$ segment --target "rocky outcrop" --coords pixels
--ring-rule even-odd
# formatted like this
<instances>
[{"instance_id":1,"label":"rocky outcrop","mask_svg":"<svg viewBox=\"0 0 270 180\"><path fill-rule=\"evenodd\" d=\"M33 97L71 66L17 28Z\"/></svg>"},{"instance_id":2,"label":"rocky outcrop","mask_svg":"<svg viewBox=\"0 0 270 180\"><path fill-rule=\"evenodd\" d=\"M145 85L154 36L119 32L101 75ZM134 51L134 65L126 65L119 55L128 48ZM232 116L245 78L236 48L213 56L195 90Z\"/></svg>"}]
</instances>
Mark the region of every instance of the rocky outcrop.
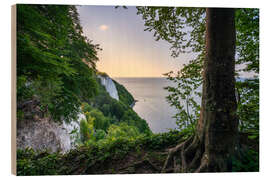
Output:
<instances>
[{"instance_id":1,"label":"rocky outcrop","mask_svg":"<svg viewBox=\"0 0 270 180\"><path fill-rule=\"evenodd\" d=\"M23 112L23 118L17 120L17 148L22 149L30 147L36 150L40 150L49 149L54 152L57 151L66 152L73 148L79 135L79 123L81 119L85 119L85 114L80 113L77 120L70 123L62 123L53 121L50 117L44 116L44 112L40 109L40 103L37 98L32 99L34 100L30 100L18 105L17 109ZM123 91L120 90L120 97L115 83L109 76L104 76L98 75L101 85L103 85L111 97L117 100L123 100L123 93L128 94L127 90ZM70 133L77 129L78 134L72 134Z\"/></svg>"},{"instance_id":2,"label":"rocky outcrop","mask_svg":"<svg viewBox=\"0 0 270 180\"><path fill-rule=\"evenodd\" d=\"M108 76L104 76L98 75L98 77L101 81L101 83L105 88L107 92L108 92L111 97L117 100L119 100L118 92L114 83L112 79Z\"/></svg>"},{"instance_id":3,"label":"rocky outcrop","mask_svg":"<svg viewBox=\"0 0 270 180\"><path fill-rule=\"evenodd\" d=\"M30 147L36 150L41 150L48 149L54 152L58 151L65 152L69 150L74 147L75 141L74 135L70 133L75 129L79 129L79 123L80 119L85 118L83 114L78 114L78 122L65 123L61 123L55 122L49 117L45 117L43 112L39 109L39 103L37 100L33 100L26 103L20 107L24 114L24 118L17 120L17 136L16 140L18 149L22 149Z\"/></svg>"}]
</instances>

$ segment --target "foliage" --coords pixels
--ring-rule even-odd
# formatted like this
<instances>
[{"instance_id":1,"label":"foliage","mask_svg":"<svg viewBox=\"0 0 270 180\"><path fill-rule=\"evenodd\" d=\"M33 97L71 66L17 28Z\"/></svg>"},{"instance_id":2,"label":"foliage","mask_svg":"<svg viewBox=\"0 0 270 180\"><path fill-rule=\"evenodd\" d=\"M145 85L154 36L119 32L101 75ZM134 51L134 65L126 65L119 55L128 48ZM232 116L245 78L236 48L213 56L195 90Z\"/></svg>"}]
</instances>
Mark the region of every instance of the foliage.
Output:
<instances>
[{"instance_id":1,"label":"foliage","mask_svg":"<svg viewBox=\"0 0 270 180\"><path fill-rule=\"evenodd\" d=\"M198 100L201 96L202 72L203 68L202 67L205 51L205 45L204 41L205 37L205 8L192 8L170 7L137 7L138 11L138 14L141 14L147 28L144 30L150 31L154 31L155 40L165 40L171 44L172 56L176 57L181 53L192 52L196 55L188 64L184 64L183 68L175 73L172 71L168 73L164 74L168 80L174 82L174 86L164 87L170 93L166 98L170 105L175 107L178 111L173 117L175 118L179 129L194 133L196 123L199 117L200 107Z\"/></svg>"},{"instance_id":2,"label":"foliage","mask_svg":"<svg viewBox=\"0 0 270 180\"><path fill-rule=\"evenodd\" d=\"M93 76L95 68L95 64L98 59L97 56L98 45L93 45L83 34L80 24L77 11L75 6L45 5L27 5L21 4L17 6L17 59L17 92L18 104L30 100L35 96L40 99L42 109L50 114L54 120L59 121L64 120L68 122L76 118L81 102L94 96L97 92L97 83Z\"/></svg>"},{"instance_id":3,"label":"foliage","mask_svg":"<svg viewBox=\"0 0 270 180\"><path fill-rule=\"evenodd\" d=\"M185 141L188 136L189 135L182 132L176 131L172 131L164 133L147 135L141 135L128 137L124 134L108 140L102 139L98 141L91 141L91 143L76 147L68 152L63 154L57 152L53 153L46 151L35 151L31 149L17 150L17 175L53 175L58 174L58 175L84 174L95 173L99 170L107 168L112 161L117 162L127 158L128 155L136 153L149 153L156 151L164 152L169 147L173 147L178 144ZM232 172L242 172L259 171L259 153L251 149L247 149L241 153L241 158L237 157L233 157L232 164Z\"/></svg>"},{"instance_id":4,"label":"foliage","mask_svg":"<svg viewBox=\"0 0 270 180\"><path fill-rule=\"evenodd\" d=\"M245 64L244 68L239 69L239 71L242 71L259 73L259 9L252 8L240 8L242 9L237 9L235 17L236 30L237 30L236 36L237 42L236 40L237 56L236 63L239 64Z\"/></svg>"},{"instance_id":5,"label":"foliage","mask_svg":"<svg viewBox=\"0 0 270 180\"><path fill-rule=\"evenodd\" d=\"M108 74L105 72L96 71L98 72L96 74L104 77L108 77Z\"/></svg>"},{"instance_id":6,"label":"foliage","mask_svg":"<svg viewBox=\"0 0 270 180\"><path fill-rule=\"evenodd\" d=\"M166 133L158 134L154 134L150 136L141 135L128 137L126 134L112 132L120 130L116 127L111 130L112 131L110 140L106 140L102 139L98 141L93 141L88 145L79 146L65 154L57 153L50 153L47 151L35 151L31 149L17 150L17 175L35 175L76 174L84 174L96 172L94 169L106 168L109 162L113 160L121 160L130 153L145 151L164 150L165 148L175 146L183 136L183 134L177 131L173 131ZM129 127L124 123L121 131L130 132L130 130L126 131L124 130ZM80 171L80 169L85 169L84 171Z\"/></svg>"},{"instance_id":7,"label":"foliage","mask_svg":"<svg viewBox=\"0 0 270 180\"><path fill-rule=\"evenodd\" d=\"M96 55L99 48L82 35L82 29L80 25L76 8L72 6L22 5L18 5L18 62L17 95L19 104L36 96L40 98L42 110L49 112L55 120L60 120L61 115L67 121L75 119L81 108L87 119L80 120L80 132L82 144L66 154L34 151L31 149L17 150L17 175L43 175L84 173L91 172L92 167L102 167L112 160L123 159L129 152L140 151L164 150L186 140L187 136L194 132L196 122L199 117L200 108L195 99L201 96L200 91L202 80L202 64L204 56L205 20L205 8L155 7L138 7L138 12L145 21L146 30L154 32L155 40L164 40L170 43L173 57L177 57L179 53L192 51L197 55L177 73L170 72L166 74L167 78L175 83L175 87L166 87L170 94L167 99L170 104L178 109L178 113L174 116L181 132L175 131L159 134L152 134L145 120L141 119L130 107L134 99L123 86L114 81L119 94L120 101L112 99L97 79L95 72ZM237 42L237 63L248 65L240 70L259 72L259 28L259 9L237 9L236 14ZM259 134L259 78L237 82L240 99L237 112L240 120L240 131L251 133L250 138L258 138ZM233 159L233 171L257 171L259 155L256 151L249 150L244 152L243 159ZM18 109L18 117L23 118L23 113ZM106 77L106 73L99 74Z\"/></svg>"},{"instance_id":8,"label":"foliage","mask_svg":"<svg viewBox=\"0 0 270 180\"><path fill-rule=\"evenodd\" d=\"M118 138L117 134L124 134L128 137L134 137L140 134L145 134L149 135L151 132L146 121L140 118L130 107L119 102L115 100L108 96L108 100L113 104L103 104L100 109L99 106L93 107L86 103L82 103L82 109L86 117L86 120L81 121L81 130L82 142L85 142L89 144L101 139L101 137L108 140L112 138ZM98 105L95 102L94 105ZM103 108L106 107L106 109Z\"/></svg>"},{"instance_id":9,"label":"foliage","mask_svg":"<svg viewBox=\"0 0 270 180\"><path fill-rule=\"evenodd\" d=\"M84 142L85 142L93 137L94 132L93 123L93 119L84 120L84 119L80 121L80 129L81 141Z\"/></svg>"},{"instance_id":10,"label":"foliage","mask_svg":"<svg viewBox=\"0 0 270 180\"><path fill-rule=\"evenodd\" d=\"M33 89L29 88L29 84L27 84L27 76L23 75L22 76L18 76L17 79L17 98L18 102L25 100L23 99L28 99L32 97L33 95Z\"/></svg>"},{"instance_id":11,"label":"foliage","mask_svg":"<svg viewBox=\"0 0 270 180\"><path fill-rule=\"evenodd\" d=\"M198 118L200 106L194 100L197 93L202 83L201 75L203 68L202 64L205 54L205 8L171 7L137 7L138 11L145 23L146 31L154 32L154 36L156 40L164 40L170 43L172 56L177 57L181 53L192 52L195 56L180 70L175 73L171 72L165 74L167 78L175 83L175 87L166 87L170 94L167 98L168 102L178 110L178 113L174 116L180 128L184 126L188 128L194 127ZM238 72L246 71L251 72L256 75L259 71L259 9L252 9L242 8L236 10L235 16L236 32L236 63L240 65ZM245 82L239 81L237 85L241 97L241 101L238 106L238 113L240 121L240 125L241 131L247 131L252 127L253 131L258 133L259 123L258 119L259 115L259 88L258 83L249 81ZM191 114L189 110L191 108L194 114Z\"/></svg>"},{"instance_id":12,"label":"foliage","mask_svg":"<svg viewBox=\"0 0 270 180\"><path fill-rule=\"evenodd\" d=\"M173 72L168 72L170 73L165 74L169 80L173 81L176 84L174 88L170 86L163 88L166 89L170 94L166 97L170 105L175 107L178 111L173 117L176 119L176 125L177 123L179 129L181 130L185 129L193 133L195 132L195 127L196 123L199 118L200 114L200 105L198 104L198 100L201 96L201 81L199 76L198 79L197 79L193 77L189 78L183 78L182 74L179 74L185 71L185 67L183 70L179 71L177 75L173 75Z\"/></svg>"},{"instance_id":13,"label":"foliage","mask_svg":"<svg viewBox=\"0 0 270 180\"><path fill-rule=\"evenodd\" d=\"M88 104L89 103L83 102L85 103L82 103L81 107L82 109L83 114L84 113L89 112L93 110L93 107Z\"/></svg>"},{"instance_id":14,"label":"foliage","mask_svg":"<svg viewBox=\"0 0 270 180\"><path fill-rule=\"evenodd\" d=\"M259 153L251 149L247 149L242 155L241 158L239 158L233 157L232 162L232 172L258 172L259 170Z\"/></svg>"},{"instance_id":15,"label":"foliage","mask_svg":"<svg viewBox=\"0 0 270 180\"><path fill-rule=\"evenodd\" d=\"M259 71L259 9L250 9L244 8L236 10L236 28L237 32L236 35L237 41L236 41L237 55L236 64L246 65L238 71L248 72L253 74L253 78L241 80L241 79L236 83L236 87L238 91L240 99L237 112L239 119L239 125L240 131L251 133L250 138L259 138L259 79L258 75Z\"/></svg>"},{"instance_id":16,"label":"foliage","mask_svg":"<svg viewBox=\"0 0 270 180\"><path fill-rule=\"evenodd\" d=\"M105 131L107 131L108 128L110 123L108 118L104 116L102 112L97 109L93 109L92 111L86 113L87 120L88 122L91 118L91 121L93 121L93 125L95 129L101 129Z\"/></svg>"},{"instance_id":17,"label":"foliage","mask_svg":"<svg viewBox=\"0 0 270 180\"><path fill-rule=\"evenodd\" d=\"M152 133L146 121L145 120L140 118L135 111L134 112L131 108L124 112L124 113L121 119L121 122L124 122L128 124L129 125L137 127L140 133L150 134Z\"/></svg>"},{"instance_id":18,"label":"foliage","mask_svg":"<svg viewBox=\"0 0 270 180\"><path fill-rule=\"evenodd\" d=\"M134 99L132 95L127 91L125 87L114 80L113 81L115 85L119 96L119 100L125 104L126 104L130 106L133 104L135 100Z\"/></svg>"},{"instance_id":19,"label":"foliage","mask_svg":"<svg viewBox=\"0 0 270 180\"><path fill-rule=\"evenodd\" d=\"M189 135L182 131L171 130L171 131L163 133L156 134L152 134L148 136L139 136L137 139L138 142L140 142L141 146L147 150L161 150L165 148L172 147L183 141L187 138L187 136Z\"/></svg>"},{"instance_id":20,"label":"foliage","mask_svg":"<svg viewBox=\"0 0 270 180\"><path fill-rule=\"evenodd\" d=\"M154 31L154 36L157 41L161 39L166 41L171 44L172 57L177 57L181 53L186 52L191 50L194 52L201 52L204 46L204 41L205 33L204 35L205 27L205 8L201 8L163 7L137 7L137 14L142 15L142 19L144 20L144 24L146 28L145 31Z\"/></svg>"},{"instance_id":21,"label":"foliage","mask_svg":"<svg viewBox=\"0 0 270 180\"><path fill-rule=\"evenodd\" d=\"M206 31L205 22L205 8L176 7L137 7L137 14L141 15L145 23L146 31L154 32L154 36L156 40L164 40L170 43L173 57L177 57L181 53L192 52L200 56L203 52L205 48L205 29ZM253 71L258 74L259 70L259 9L253 8L240 8L236 10L235 16L236 32L236 41L237 55L236 64L246 64L247 66L240 70L249 71Z\"/></svg>"},{"instance_id":22,"label":"foliage","mask_svg":"<svg viewBox=\"0 0 270 180\"><path fill-rule=\"evenodd\" d=\"M238 91L240 96L240 100L238 104L238 109L237 111L239 119L239 125L240 131L248 133L251 133L250 138L258 138L259 136L259 80L260 79L257 78L253 79L246 79L242 81L238 81L236 85L237 85Z\"/></svg>"},{"instance_id":23,"label":"foliage","mask_svg":"<svg viewBox=\"0 0 270 180\"><path fill-rule=\"evenodd\" d=\"M90 99L92 106L102 111L102 113L106 116L116 116L117 119L121 119L122 115L128 108L128 106L123 103L112 98L110 96L105 89L104 86L100 85L102 84L100 82L98 85L98 95Z\"/></svg>"},{"instance_id":24,"label":"foliage","mask_svg":"<svg viewBox=\"0 0 270 180\"><path fill-rule=\"evenodd\" d=\"M105 131L101 129L97 129L94 134L95 141L98 141L105 138L106 136L106 132Z\"/></svg>"},{"instance_id":25,"label":"foliage","mask_svg":"<svg viewBox=\"0 0 270 180\"><path fill-rule=\"evenodd\" d=\"M106 91L104 87L99 82L98 87L98 95L90 99L90 103L92 104L92 107L97 109L101 111L106 118L108 118L109 123L112 124L119 124L123 122L127 123L128 125L137 127L140 133L144 133L148 134L152 132L151 131L146 121L138 116L136 112L134 112L130 105L125 103L126 102L120 100L118 101L110 97L110 96ZM128 93L129 94L125 89L124 93ZM120 95L121 98L121 92L119 95ZM132 96L130 95L125 95L128 96Z\"/></svg>"},{"instance_id":26,"label":"foliage","mask_svg":"<svg viewBox=\"0 0 270 180\"><path fill-rule=\"evenodd\" d=\"M90 109L90 112L86 111L83 111L86 117L85 121L84 119L80 121L80 130L81 138L82 142L86 142L89 140L98 140L106 135L106 132L110 124L110 122L109 118L105 117L102 112L97 109L93 108L89 108L91 107L87 104L85 102L83 105L83 110L86 110L87 107L89 111Z\"/></svg>"},{"instance_id":27,"label":"foliage","mask_svg":"<svg viewBox=\"0 0 270 180\"><path fill-rule=\"evenodd\" d=\"M118 138L122 136L122 137L126 137L129 138L138 136L140 134L137 128L133 126L130 126L126 123L121 123L118 125L114 125L114 124L109 127L108 131L107 138L111 139Z\"/></svg>"},{"instance_id":28,"label":"foliage","mask_svg":"<svg viewBox=\"0 0 270 180\"><path fill-rule=\"evenodd\" d=\"M17 162L17 175L46 175L50 174L51 175L55 175L58 173L57 170L59 168L58 163L60 159L61 155L58 153L50 153L47 151L40 152L36 152L32 149L27 149L23 150L17 150L17 158L19 159Z\"/></svg>"}]
</instances>

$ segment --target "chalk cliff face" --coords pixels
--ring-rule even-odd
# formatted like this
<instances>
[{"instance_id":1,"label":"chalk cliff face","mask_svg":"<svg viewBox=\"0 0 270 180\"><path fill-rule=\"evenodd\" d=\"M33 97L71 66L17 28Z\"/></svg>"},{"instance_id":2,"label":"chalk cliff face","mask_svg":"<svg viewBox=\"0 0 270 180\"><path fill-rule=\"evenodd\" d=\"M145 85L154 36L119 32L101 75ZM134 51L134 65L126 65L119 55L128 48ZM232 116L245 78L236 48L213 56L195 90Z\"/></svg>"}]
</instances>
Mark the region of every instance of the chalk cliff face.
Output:
<instances>
[{"instance_id":1,"label":"chalk cliff face","mask_svg":"<svg viewBox=\"0 0 270 180\"><path fill-rule=\"evenodd\" d=\"M44 117L40 112L39 105L35 103L31 103L26 106L24 110L26 112L24 118L20 120L17 120L17 136L16 140L17 144L17 148L22 149L30 147L36 150L40 150L49 149L54 152L58 151L65 152L69 151L75 144L75 139L74 134L70 134L73 130L77 129L79 132L79 121L84 118L85 118L84 114L78 114L78 120L70 123L59 123L55 122L48 117Z\"/></svg>"},{"instance_id":2,"label":"chalk cliff face","mask_svg":"<svg viewBox=\"0 0 270 180\"><path fill-rule=\"evenodd\" d=\"M81 119L85 119L85 115L79 112L77 121L73 121L70 123L59 123L55 122L48 117L44 117L41 112L39 107L39 103L34 101L26 105L23 109L25 115L23 119L17 121L17 148L22 149L27 148L25 147L30 147L36 150L40 150L49 149L54 152L59 151L63 152L67 152L75 146L76 134L70 134L76 129L78 133L80 129L79 123L80 124ZM118 92L116 86L111 78L107 76L97 76L101 79L101 83L112 98L119 100Z\"/></svg>"},{"instance_id":3,"label":"chalk cliff face","mask_svg":"<svg viewBox=\"0 0 270 180\"><path fill-rule=\"evenodd\" d=\"M35 117L35 120L25 120L19 123L17 127L17 148L23 148L30 147L34 149L39 150L49 149L54 152L59 151L66 152L71 149L75 145L75 141L74 137L70 134L74 129L79 129L79 123L75 122L68 124L66 123L60 124L53 121L48 118L43 118Z\"/></svg>"},{"instance_id":4,"label":"chalk cliff face","mask_svg":"<svg viewBox=\"0 0 270 180\"><path fill-rule=\"evenodd\" d=\"M113 81L110 77L106 76L97 76L100 78L101 82L101 83L105 88L107 92L108 92L111 97L117 100L119 100L119 98L117 90L115 85Z\"/></svg>"}]
</instances>

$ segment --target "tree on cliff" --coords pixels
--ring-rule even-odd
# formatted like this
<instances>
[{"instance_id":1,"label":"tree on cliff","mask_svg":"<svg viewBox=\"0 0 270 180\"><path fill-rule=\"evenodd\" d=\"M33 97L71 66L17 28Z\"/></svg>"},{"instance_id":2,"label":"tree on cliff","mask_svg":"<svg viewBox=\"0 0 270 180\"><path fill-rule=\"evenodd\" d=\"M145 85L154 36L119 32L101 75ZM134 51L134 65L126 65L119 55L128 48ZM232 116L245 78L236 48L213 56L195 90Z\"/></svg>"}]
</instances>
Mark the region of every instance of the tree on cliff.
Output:
<instances>
[{"instance_id":1,"label":"tree on cliff","mask_svg":"<svg viewBox=\"0 0 270 180\"><path fill-rule=\"evenodd\" d=\"M202 101L199 120L198 120L195 133L183 143L170 150L169 154L163 168L164 173L170 161L180 162L180 165L175 165L175 172L207 172L230 171L231 165L231 156L235 154L238 129L238 119L236 113L237 107L235 93L235 80L234 76L235 70L235 18L235 9L217 8L207 8L205 18L205 9L201 8L171 8L149 7L138 7L138 14L142 14L143 19L145 20L146 30L153 31L157 40L162 39L167 41L172 44L172 56L177 56L186 49L201 53L205 55L204 59L197 59L203 63L203 84ZM189 24L193 29L189 34ZM206 32L205 36L203 35L206 27ZM190 40L186 39L188 35ZM200 70L195 73L200 73ZM205 38L205 45L203 42Z\"/></svg>"}]
</instances>

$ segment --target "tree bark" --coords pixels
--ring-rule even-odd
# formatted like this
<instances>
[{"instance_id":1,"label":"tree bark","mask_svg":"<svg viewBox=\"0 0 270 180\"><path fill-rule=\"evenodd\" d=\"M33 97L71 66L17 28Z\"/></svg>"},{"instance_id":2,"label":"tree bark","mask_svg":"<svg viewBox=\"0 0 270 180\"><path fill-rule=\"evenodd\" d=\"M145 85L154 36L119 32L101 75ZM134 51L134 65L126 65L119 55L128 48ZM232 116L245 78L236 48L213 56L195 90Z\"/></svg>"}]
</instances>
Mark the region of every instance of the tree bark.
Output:
<instances>
[{"instance_id":1,"label":"tree bark","mask_svg":"<svg viewBox=\"0 0 270 180\"><path fill-rule=\"evenodd\" d=\"M231 156L235 154L238 131L238 119L236 113L237 106L235 94L235 80L234 76L235 64L235 34L234 9L224 8L207 8L206 13L206 55L204 63L203 86L201 110L200 118L197 125L195 136L190 138L185 142L170 150L169 154L163 168L163 173L174 155L181 155L181 160L182 160L180 172L222 172L231 171Z\"/></svg>"},{"instance_id":2,"label":"tree bark","mask_svg":"<svg viewBox=\"0 0 270 180\"><path fill-rule=\"evenodd\" d=\"M235 94L235 80L234 76L235 64L235 32L234 9L224 8L208 8L206 11L206 57L204 63L203 86L203 90L200 119L199 119L197 127L197 132L199 140L204 143L204 152L203 157L207 171L227 171L229 167L227 162L230 158L230 154L234 154L238 129L238 120L236 114L236 110L237 106Z\"/></svg>"}]
</instances>

